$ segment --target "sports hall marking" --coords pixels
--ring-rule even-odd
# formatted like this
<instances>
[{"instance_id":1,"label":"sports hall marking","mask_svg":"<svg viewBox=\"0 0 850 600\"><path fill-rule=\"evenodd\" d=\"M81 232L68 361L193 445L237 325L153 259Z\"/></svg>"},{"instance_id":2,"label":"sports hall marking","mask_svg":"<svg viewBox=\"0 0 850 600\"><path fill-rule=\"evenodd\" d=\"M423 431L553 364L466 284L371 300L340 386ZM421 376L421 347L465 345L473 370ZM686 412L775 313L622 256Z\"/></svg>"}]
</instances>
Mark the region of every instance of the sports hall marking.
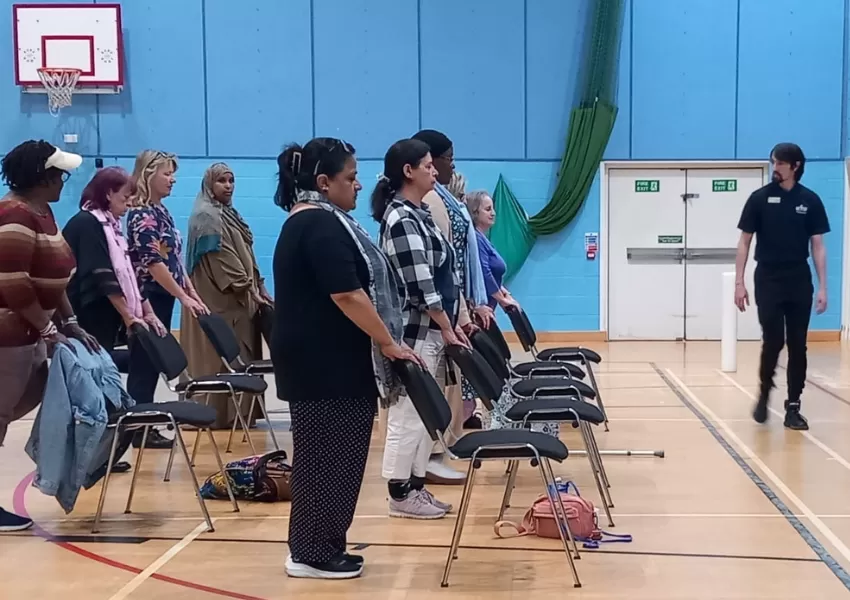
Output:
<instances>
[{"instance_id":1,"label":"sports hall marking","mask_svg":"<svg viewBox=\"0 0 850 600\"><path fill-rule=\"evenodd\" d=\"M799 433L805 438L811 442L827 454L834 460L850 471L850 463L831 448L808 431L800 431ZM719 370L715 370L719 374L745 395L749 397L752 401L756 400L755 395L745 388L729 375ZM778 418L784 419L784 414L777 410L769 406L768 410Z\"/></svg>"},{"instance_id":2,"label":"sports hall marking","mask_svg":"<svg viewBox=\"0 0 850 600\"><path fill-rule=\"evenodd\" d=\"M184 537L142 571L132 579L120 590L111 597L110 600L123 600L131 594L182 550L194 541L201 533L205 531L207 526L205 522L201 522L197 527ZM216 519L212 519L213 523Z\"/></svg>"},{"instance_id":3,"label":"sports hall marking","mask_svg":"<svg viewBox=\"0 0 850 600\"><path fill-rule=\"evenodd\" d=\"M829 387L822 384L808 377L807 376L806 383L809 384L842 403L850 407L850 401L844 398ZM777 365L779 369L787 370L786 366L782 365Z\"/></svg>"},{"instance_id":4,"label":"sports hall marking","mask_svg":"<svg viewBox=\"0 0 850 600\"><path fill-rule=\"evenodd\" d=\"M820 542L744 459L741 455L718 430L715 422L726 434L762 472L776 486L825 537L842 555L846 560L850 561L850 550L802 501L735 433L732 429L707 406L669 369L662 370L651 363L658 374L683 403L701 420L706 428L721 445L739 466L783 515L815 553L842 583L850 591L850 576Z\"/></svg>"}]
</instances>

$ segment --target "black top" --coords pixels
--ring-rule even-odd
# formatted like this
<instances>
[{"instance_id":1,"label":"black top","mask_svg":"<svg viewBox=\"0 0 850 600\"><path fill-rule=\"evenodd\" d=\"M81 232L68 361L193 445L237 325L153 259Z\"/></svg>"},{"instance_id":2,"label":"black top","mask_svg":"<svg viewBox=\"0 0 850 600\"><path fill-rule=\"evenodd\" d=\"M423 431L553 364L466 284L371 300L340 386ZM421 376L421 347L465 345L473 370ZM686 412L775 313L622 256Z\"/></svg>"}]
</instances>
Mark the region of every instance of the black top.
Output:
<instances>
[{"instance_id":1,"label":"black top","mask_svg":"<svg viewBox=\"0 0 850 600\"><path fill-rule=\"evenodd\" d=\"M76 307L85 307L110 295L123 295L113 268L105 234L102 225L92 213L82 210L68 221L63 230L63 236L70 247L77 263L77 269L68 286L67 293L72 304Z\"/></svg>"},{"instance_id":2,"label":"black top","mask_svg":"<svg viewBox=\"0 0 850 600\"><path fill-rule=\"evenodd\" d=\"M755 260L761 265L772 267L794 266L804 264L809 257L809 241L812 236L829 232L830 228L825 209L819 196L811 190L798 183L790 190L786 190L776 183L771 183L752 193L744 207L737 227L744 232L756 234Z\"/></svg>"},{"instance_id":3,"label":"black top","mask_svg":"<svg viewBox=\"0 0 850 600\"><path fill-rule=\"evenodd\" d=\"M322 209L305 209L291 216L286 220L277 243L273 261L275 296L275 318L271 351L279 398L292 402L316 401L355 398L377 399L378 394L372 363L370 338L349 319L331 299L330 295L368 288L369 280L368 267L350 235L332 213Z\"/></svg>"}]
</instances>

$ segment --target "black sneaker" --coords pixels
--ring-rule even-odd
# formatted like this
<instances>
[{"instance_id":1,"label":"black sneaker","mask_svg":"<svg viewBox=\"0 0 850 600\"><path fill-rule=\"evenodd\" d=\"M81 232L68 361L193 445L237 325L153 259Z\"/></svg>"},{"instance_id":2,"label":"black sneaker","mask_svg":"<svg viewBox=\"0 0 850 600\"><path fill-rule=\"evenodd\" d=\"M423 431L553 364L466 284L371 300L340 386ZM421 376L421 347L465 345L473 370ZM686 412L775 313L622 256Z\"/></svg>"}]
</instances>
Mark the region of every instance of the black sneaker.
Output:
<instances>
[{"instance_id":1,"label":"black sneaker","mask_svg":"<svg viewBox=\"0 0 850 600\"><path fill-rule=\"evenodd\" d=\"M768 417L768 406L769 394L762 393L759 397L753 412L753 417L755 421L762 424L765 423Z\"/></svg>"},{"instance_id":2,"label":"black sneaker","mask_svg":"<svg viewBox=\"0 0 850 600\"><path fill-rule=\"evenodd\" d=\"M346 552L341 555L347 560L353 563L362 565L364 562L363 556L359 555L350 554Z\"/></svg>"},{"instance_id":3,"label":"black sneaker","mask_svg":"<svg viewBox=\"0 0 850 600\"><path fill-rule=\"evenodd\" d=\"M171 449L171 448L175 440L164 437L157 428L149 430L145 444L145 449ZM143 430L139 430L134 434L132 444L134 448L139 448L141 445L143 437Z\"/></svg>"},{"instance_id":4,"label":"black sneaker","mask_svg":"<svg viewBox=\"0 0 850 600\"><path fill-rule=\"evenodd\" d=\"M0 509L0 532L15 532L27 530L32 527L34 523L31 519L19 516L15 514L8 512L1 508Z\"/></svg>"},{"instance_id":5,"label":"black sneaker","mask_svg":"<svg viewBox=\"0 0 850 600\"><path fill-rule=\"evenodd\" d=\"M800 405L799 401L795 402L786 401L785 406L786 412L784 422L785 427L793 430L804 431L809 429L808 422L800 413Z\"/></svg>"},{"instance_id":6,"label":"black sneaker","mask_svg":"<svg viewBox=\"0 0 850 600\"><path fill-rule=\"evenodd\" d=\"M290 555L287 557L285 568L288 576L296 578L331 579L350 579L358 577L362 574L363 568L363 564L350 560L344 554L323 563L305 563L295 562Z\"/></svg>"}]
</instances>

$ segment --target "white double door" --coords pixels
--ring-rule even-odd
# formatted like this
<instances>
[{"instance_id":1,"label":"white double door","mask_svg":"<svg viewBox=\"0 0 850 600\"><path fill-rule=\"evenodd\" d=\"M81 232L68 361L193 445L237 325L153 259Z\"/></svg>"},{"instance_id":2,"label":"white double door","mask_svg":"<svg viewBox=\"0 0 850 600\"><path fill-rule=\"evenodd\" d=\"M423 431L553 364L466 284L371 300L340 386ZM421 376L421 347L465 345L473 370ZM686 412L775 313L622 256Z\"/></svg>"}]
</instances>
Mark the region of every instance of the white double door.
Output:
<instances>
[{"instance_id":1,"label":"white double door","mask_svg":"<svg viewBox=\"0 0 850 600\"><path fill-rule=\"evenodd\" d=\"M734 300L722 296L722 273L735 270L736 248L740 233L737 226L741 211L749 195L764 184L765 170L757 167L733 169L608 169L608 321L609 339L616 340L720 340L723 304ZM738 340L758 340L761 334L754 303L738 319ZM753 296L752 278L754 267L751 255L747 270L747 284L751 300Z\"/></svg>"}]
</instances>

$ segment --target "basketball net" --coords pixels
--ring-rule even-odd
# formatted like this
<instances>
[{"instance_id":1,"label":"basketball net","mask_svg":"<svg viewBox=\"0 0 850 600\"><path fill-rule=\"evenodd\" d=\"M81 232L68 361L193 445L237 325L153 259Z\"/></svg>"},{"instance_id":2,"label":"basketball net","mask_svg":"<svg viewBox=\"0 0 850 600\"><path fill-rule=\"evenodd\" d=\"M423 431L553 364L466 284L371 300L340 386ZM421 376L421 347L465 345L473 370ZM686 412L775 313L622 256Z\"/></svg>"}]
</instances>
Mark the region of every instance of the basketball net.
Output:
<instances>
[{"instance_id":1,"label":"basketball net","mask_svg":"<svg viewBox=\"0 0 850 600\"><path fill-rule=\"evenodd\" d=\"M68 68L39 68L37 70L39 77L45 88L48 94L49 108L51 115L58 116L61 109L72 104L72 97L78 80L82 72L80 69Z\"/></svg>"}]
</instances>

